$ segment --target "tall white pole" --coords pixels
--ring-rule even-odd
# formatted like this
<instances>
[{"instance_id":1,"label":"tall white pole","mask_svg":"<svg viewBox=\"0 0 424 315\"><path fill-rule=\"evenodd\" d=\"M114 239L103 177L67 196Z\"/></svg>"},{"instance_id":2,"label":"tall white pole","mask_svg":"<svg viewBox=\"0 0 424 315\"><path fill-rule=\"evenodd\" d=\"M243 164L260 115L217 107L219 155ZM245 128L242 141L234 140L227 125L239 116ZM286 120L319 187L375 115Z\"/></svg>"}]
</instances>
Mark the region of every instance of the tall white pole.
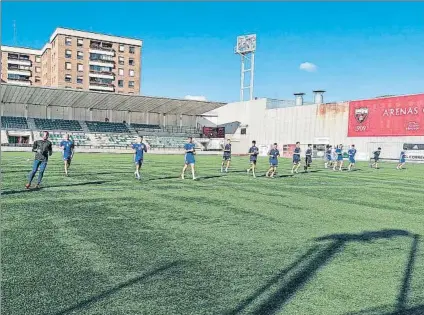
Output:
<instances>
[{"instance_id":1,"label":"tall white pole","mask_svg":"<svg viewBox=\"0 0 424 315\"><path fill-rule=\"evenodd\" d=\"M240 101L244 101L244 82L245 64L245 58L243 54L241 54L241 74L240 97Z\"/></svg>"},{"instance_id":2,"label":"tall white pole","mask_svg":"<svg viewBox=\"0 0 424 315\"><path fill-rule=\"evenodd\" d=\"M253 100L253 96L254 78L254 66L255 56L255 52L252 52L251 56L251 60L250 73L251 71L250 78L250 100Z\"/></svg>"}]
</instances>

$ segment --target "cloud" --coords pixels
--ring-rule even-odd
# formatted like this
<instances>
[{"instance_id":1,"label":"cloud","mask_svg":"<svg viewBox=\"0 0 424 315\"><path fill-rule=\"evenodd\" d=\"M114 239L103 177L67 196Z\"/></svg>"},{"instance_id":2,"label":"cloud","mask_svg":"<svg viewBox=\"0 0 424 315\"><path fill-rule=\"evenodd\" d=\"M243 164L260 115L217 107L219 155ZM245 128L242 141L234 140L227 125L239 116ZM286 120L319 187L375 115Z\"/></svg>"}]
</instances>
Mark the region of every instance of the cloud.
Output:
<instances>
[{"instance_id":1,"label":"cloud","mask_svg":"<svg viewBox=\"0 0 424 315\"><path fill-rule=\"evenodd\" d=\"M301 64L300 63L299 69L305 71L309 72L313 72L317 71L317 66L314 64L309 62L305 62Z\"/></svg>"},{"instance_id":2,"label":"cloud","mask_svg":"<svg viewBox=\"0 0 424 315\"><path fill-rule=\"evenodd\" d=\"M191 95L187 95L183 98L187 100L203 101L207 101L206 97L204 96L197 96Z\"/></svg>"}]
</instances>

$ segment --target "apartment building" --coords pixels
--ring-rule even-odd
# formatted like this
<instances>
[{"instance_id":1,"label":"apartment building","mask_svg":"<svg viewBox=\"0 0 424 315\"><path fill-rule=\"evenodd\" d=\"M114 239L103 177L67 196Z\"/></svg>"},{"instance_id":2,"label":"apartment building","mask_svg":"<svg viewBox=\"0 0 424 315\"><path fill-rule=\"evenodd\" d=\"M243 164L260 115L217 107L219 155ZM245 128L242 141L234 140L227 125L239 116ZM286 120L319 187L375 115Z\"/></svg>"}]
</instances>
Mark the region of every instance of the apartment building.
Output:
<instances>
[{"instance_id":1,"label":"apartment building","mask_svg":"<svg viewBox=\"0 0 424 315\"><path fill-rule=\"evenodd\" d=\"M57 28L52 35L49 42L40 50L14 47L2 46L2 66L1 79L9 83L25 85L35 85L101 91L131 94L140 94L141 66L141 53L142 41L140 40L81 31L63 28Z\"/></svg>"}]
</instances>

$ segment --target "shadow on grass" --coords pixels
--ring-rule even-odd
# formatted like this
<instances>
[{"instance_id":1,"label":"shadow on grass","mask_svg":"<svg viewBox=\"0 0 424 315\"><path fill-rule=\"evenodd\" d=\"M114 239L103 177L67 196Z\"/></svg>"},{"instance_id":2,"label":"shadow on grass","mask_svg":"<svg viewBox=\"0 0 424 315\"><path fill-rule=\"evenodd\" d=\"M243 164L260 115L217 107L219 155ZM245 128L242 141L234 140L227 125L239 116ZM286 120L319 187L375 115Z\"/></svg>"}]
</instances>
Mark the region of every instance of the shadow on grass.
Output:
<instances>
[{"instance_id":1,"label":"shadow on grass","mask_svg":"<svg viewBox=\"0 0 424 315\"><path fill-rule=\"evenodd\" d=\"M357 234L336 234L324 236L314 240L319 243L297 260L290 266L279 273L265 284L227 313L229 315L235 315L245 311L248 307L253 308L253 311L248 313L259 315L264 314L270 315L275 314L281 311L285 304L289 302L299 289L313 279L317 272L328 264L350 242L369 242L379 239L390 239L396 237L412 237L414 240L404 278L402 287L399 293L397 311L401 314L415 315L415 313L405 313L408 311L404 306L408 290L414 262L418 240L418 236L411 235L408 231L402 230L384 230L380 231L374 231ZM254 303L262 294L270 295L264 299L260 299L261 302L255 307ZM281 286L271 293L271 287L279 282L283 282Z\"/></svg>"},{"instance_id":2,"label":"shadow on grass","mask_svg":"<svg viewBox=\"0 0 424 315\"><path fill-rule=\"evenodd\" d=\"M160 273L170 269L177 266L182 263L177 261L172 263L171 263L155 269L151 271L129 280L113 287L100 293L85 300L78 302L78 303L63 310L62 310L52 314L56 315L64 315L69 314L90 306L92 304L100 301L112 295L125 288L143 281Z\"/></svg>"},{"instance_id":3,"label":"shadow on grass","mask_svg":"<svg viewBox=\"0 0 424 315\"><path fill-rule=\"evenodd\" d=\"M60 185L54 185L38 188L25 189L21 190L16 190L2 191L1 194L3 196L18 194L30 193L33 192L40 191L47 188L69 187L73 187L91 185L100 185L106 183L110 181L91 181L89 182L85 182L72 184Z\"/></svg>"}]
</instances>

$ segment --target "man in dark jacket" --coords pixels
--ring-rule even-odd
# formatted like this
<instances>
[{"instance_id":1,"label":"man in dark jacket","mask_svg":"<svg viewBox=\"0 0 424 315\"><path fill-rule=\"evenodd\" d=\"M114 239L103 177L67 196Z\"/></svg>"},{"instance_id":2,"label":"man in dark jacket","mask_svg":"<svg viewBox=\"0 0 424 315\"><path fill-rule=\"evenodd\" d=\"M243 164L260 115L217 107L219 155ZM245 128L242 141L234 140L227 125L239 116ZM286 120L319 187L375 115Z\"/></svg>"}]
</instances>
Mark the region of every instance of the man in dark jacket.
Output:
<instances>
[{"instance_id":1,"label":"man in dark jacket","mask_svg":"<svg viewBox=\"0 0 424 315\"><path fill-rule=\"evenodd\" d=\"M49 134L46 130L43 134L42 140L35 141L32 148L32 152L36 152L33 165L33 169L29 175L29 182L25 186L28 190L30 187L33 179L38 170L39 171L37 184L35 188L39 188L43 177L43 175L47 165L48 159L52 154L52 143L48 140Z\"/></svg>"}]
</instances>

